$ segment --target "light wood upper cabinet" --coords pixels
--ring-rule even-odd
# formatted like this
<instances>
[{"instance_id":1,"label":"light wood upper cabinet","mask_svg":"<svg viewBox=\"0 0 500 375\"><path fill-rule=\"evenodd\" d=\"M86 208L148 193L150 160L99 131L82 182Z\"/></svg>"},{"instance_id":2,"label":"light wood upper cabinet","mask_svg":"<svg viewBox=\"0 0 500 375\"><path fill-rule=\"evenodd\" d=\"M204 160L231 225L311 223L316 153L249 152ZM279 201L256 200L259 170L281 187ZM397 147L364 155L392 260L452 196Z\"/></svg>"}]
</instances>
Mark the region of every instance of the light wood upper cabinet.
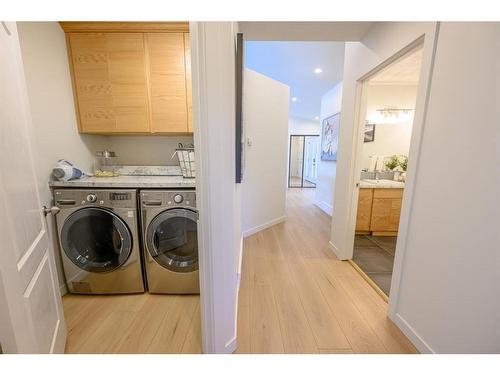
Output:
<instances>
[{"instance_id":1,"label":"light wood upper cabinet","mask_svg":"<svg viewBox=\"0 0 500 375\"><path fill-rule=\"evenodd\" d=\"M192 117L191 78L188 23L183 23L64 22L60 24L67 33L68 50L79 129L80 133L121 134L175 134L192 132Z\"/></svg>"},{"instance_id":2,"label":"light wood upper cabinet","mask_svg":"<svg viewBox=\"0 0 500 375\"><path fill-rule=\"evenodd\" d=\"M187 98L186 89L186 69L185 58L184 37L184 33L149 33L145 35L148 60L148 74L150 93L151 129L152 133L161 132L188 132Z\"/></svg>"},{"instance_id":3,"label":"light wood upper cabinet","mask_svg":"<svg viewBox=\"0 0 500 375\"><path fill-rule=\"evenodd\" d=\"M71 48L75 95L79 116L80 132L101 133L110 133L149 132L149 122L147 89L146 78L144 73L145 65L144 44L142 34L130 33L77 33L68 35Z\"/></svg>"},{"instance_id":4,"label":"light wood upper cabinet","mask_svg":"<svg viewBox=\"0 0 500 375\"><path fill-rule=\"evenodd\" d=\"M188 33L184 33L185 62L186 70L186 79L187 101L188 125L188 131L193 133L193 128L192 103L192 84L191 65L190 42L190 37Z\"/></svg>"}]
</instances>

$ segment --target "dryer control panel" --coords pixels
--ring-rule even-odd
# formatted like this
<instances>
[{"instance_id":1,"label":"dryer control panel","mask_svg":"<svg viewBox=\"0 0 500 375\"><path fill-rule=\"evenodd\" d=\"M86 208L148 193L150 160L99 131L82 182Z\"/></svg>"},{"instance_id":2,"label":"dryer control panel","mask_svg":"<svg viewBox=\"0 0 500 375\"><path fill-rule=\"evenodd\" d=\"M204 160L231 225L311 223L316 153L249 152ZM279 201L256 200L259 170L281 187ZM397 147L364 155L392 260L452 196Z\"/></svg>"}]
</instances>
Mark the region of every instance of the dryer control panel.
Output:
<instances>
[{"instance_id":1,"label":"dryer control panel","mask_svg":"<svg viewBox=\"0 0 500 375\"><path fill-rule=\"evenodd\" d=\"M165 191L145 190L141 190L140 194L141 206L145 208L150 207L178 207L189 208L196 209L196 194L194 190L185 190Z\"/></svg>"}]
</instances>

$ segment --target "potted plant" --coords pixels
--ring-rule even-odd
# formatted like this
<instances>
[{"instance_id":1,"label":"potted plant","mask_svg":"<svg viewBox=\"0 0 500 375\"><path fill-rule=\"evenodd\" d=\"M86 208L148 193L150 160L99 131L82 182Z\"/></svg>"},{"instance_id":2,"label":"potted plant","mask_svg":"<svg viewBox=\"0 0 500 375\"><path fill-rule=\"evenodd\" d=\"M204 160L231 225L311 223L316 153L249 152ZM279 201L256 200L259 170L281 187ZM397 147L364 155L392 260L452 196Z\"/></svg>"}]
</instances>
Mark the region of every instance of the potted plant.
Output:
<instances>
[{"instance_id":1,"label":"potted plant","mask_svg":"<svg viewBox=\"0 0 500 375\"><path fill-rule=\"evenodd\" d=\"M405 172L407 171L408 160L408 157L406 155L402 155L399 159L399 165L402 169L404 173Z\"/></svg>"},{"instance_id":2,"label":"potted plant","mask_svg":"<svg viewBox=\"0 0 500 375\"><path fill-rule=\"evenodd\" d=\"M402 181L406 181L406 171L408 167L408 156L404 155L403 154L399 161L399 167L403 170L403 174L402 172L400 178Z\"/></svg>"},{"instance_id":3,"label":"potted plant","mask_svg":"<svg viewBox=\"0 0 500 375\"><path fill-rule=\"evenodd\" d=\"M390 170L393 171L399 164L398 157L397 155L393 155L385 162L385 166Z\"/></svg>"}]
</instances>

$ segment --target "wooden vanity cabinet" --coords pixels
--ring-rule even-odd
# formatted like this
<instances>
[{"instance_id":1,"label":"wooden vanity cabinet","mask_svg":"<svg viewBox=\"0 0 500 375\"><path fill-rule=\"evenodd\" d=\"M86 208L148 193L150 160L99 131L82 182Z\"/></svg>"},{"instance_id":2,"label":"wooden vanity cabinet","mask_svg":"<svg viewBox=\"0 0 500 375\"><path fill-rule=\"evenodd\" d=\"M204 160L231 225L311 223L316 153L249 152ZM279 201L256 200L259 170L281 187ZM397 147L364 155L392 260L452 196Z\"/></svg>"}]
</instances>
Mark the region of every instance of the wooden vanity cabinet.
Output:
<instances>
[{"instance_id":1,"label":"wooden vanity cabinet","mask_svg":"<svg viewBox=\"0 0 500 375\"><path fill-rule=\"evenodd\" d=\"M60 22L66 33L75 104L78 120L79 133L118 134L181 134L192 133L191 75L189 49L189 36L188 23L88 22Z\"/></svg>"},{"instance_id":2,"label":"wooden vanity cabinet","mask_svg":"<svg viewBox=\"0 0 500 375\"><path fill-rule=\"evenodd\" d=\"M369 189L361 188L359 191L358 206L356 224L356 233L365 232L369 232L370 228L372 208L373 196L373 189Z\"/></svg>"},{"instance_id":3,"label":"wooden vanity cabinet","mask_svg":"<svg viewBox=\"0 0 500 375\"><path fill-rule=\"evenodd\" d=\"M373 197L372 212L370 227L373 235L396 235L398 230L402 201L403 189L374 189Z\"/></svg>"},{"instance_id":4,"label":"wooden vanity cabinet","mask_svg":"<svg viewBox=\"0 0 500 375\"><path fill-rule=\"evenodd\" d=\"M362 188L359 193L357 218L356 225L356 233L361 234L366 234L370 233L376 236L384 236L397 235L401 211L402 198L403 194L403 189L384 188L366 189Z\"/></svg>"}]
</instances>

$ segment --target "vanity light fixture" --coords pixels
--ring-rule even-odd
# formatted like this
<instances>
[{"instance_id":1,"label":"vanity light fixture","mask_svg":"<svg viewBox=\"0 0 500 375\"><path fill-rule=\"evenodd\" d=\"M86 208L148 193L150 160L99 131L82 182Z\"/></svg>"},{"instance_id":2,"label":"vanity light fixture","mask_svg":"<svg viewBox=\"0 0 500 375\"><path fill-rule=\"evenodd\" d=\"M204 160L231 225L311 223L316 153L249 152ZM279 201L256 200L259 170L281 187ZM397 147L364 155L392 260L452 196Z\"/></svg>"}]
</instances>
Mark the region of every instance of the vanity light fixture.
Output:
<instances>
[{"instance_id":1,"label":"vanity light fixture","mask_svg":"<svg viewBox=\"0 0 500 375\"><path fill-rule=\"evenodd\" d=\"M373 119L370 119L370 123L381 124L387 124L406 123L412 121L413 113L414 109L403 108L399 108L385 107L387 108L377 109Z\"/></svg>"}]
</instances>

